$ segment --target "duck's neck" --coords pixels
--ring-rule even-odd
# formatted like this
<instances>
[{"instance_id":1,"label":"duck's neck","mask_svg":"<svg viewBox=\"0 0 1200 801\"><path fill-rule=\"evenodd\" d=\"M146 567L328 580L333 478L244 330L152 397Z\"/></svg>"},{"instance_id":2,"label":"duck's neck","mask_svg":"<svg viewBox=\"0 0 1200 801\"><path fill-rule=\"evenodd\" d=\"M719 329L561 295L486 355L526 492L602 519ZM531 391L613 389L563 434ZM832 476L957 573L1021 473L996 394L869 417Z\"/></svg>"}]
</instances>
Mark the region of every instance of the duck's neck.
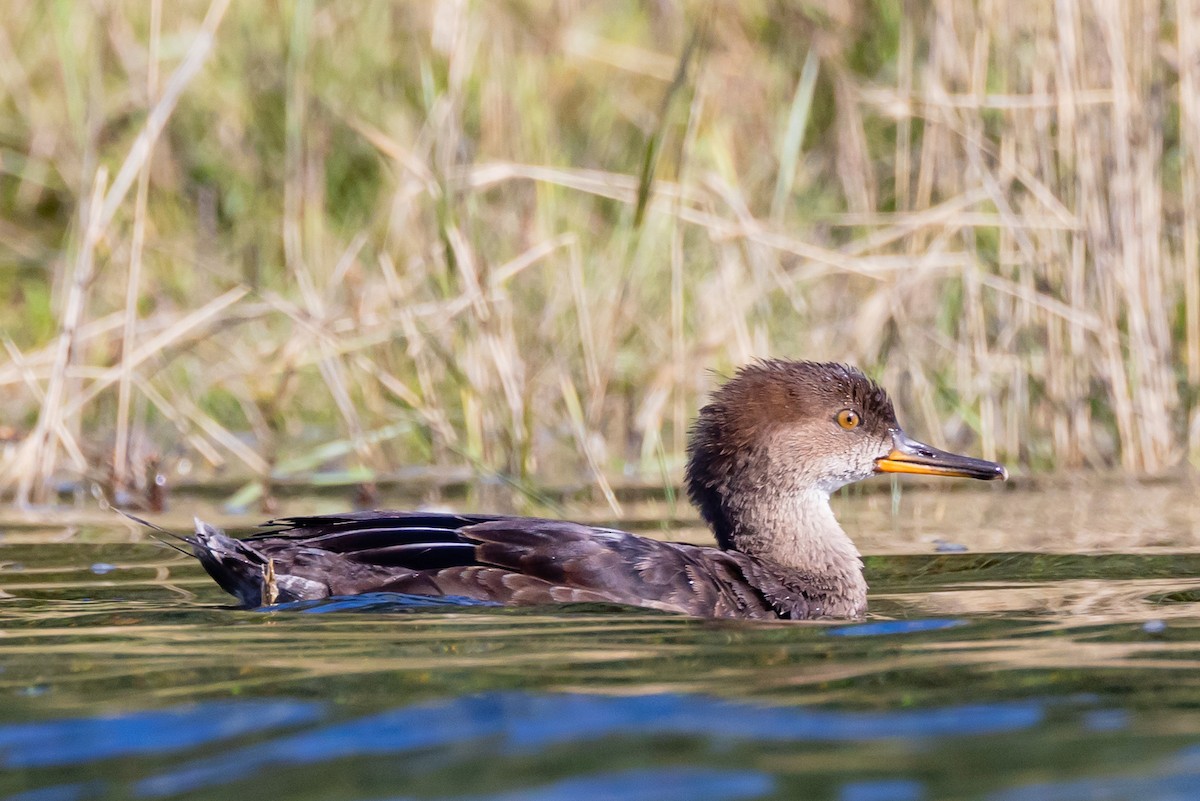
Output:
<instances>
[{"instance_id":1,"label":"duck's neck","mask_svg":"<svg viewBox=\"0 0 1200 801\"><path fill-rule=\"evenodd\" d=\"M855 545L837 521L829 504L829 494L821 488L811 489L774 498L770 502L746 507L730 523L729 537L732 547L747 554L773 562L807 576L833 590L850 614L858 614L865 610L867 586L863 576L861 556Z\"/></svg>"}]
</instances>

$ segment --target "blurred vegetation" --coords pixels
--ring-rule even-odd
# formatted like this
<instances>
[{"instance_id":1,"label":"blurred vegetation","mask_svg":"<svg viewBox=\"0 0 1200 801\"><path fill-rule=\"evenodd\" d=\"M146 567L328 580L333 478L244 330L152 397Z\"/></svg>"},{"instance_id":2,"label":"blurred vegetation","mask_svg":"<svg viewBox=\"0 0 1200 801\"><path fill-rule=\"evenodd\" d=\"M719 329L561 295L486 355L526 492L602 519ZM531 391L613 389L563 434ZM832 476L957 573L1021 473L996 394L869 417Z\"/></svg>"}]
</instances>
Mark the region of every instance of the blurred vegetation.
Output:
<instances>
[{"instance_id":1,"label":"blurred vegetation","mask_svg":"<svg viewBox=\"0 0 1200 801\"><path fill-rule=\"evenodd\" d=\"M614 476L676 477L690 416L720 372L765 355L854 361L886 383L913 433L1030 470L1114 467L1153 473L1200 457L1200 89L1200 12L1191 4L920 3L903 0L780 2L503 2L356 0L276 4L123 0L91 5L11 0L0 26L0 430L0 482L21 501L39 500L66 479L129 491L156 474L237 475L256 482L337 470L357 482L387 475L401 464L457 467L522 485L577 479L607 489Z\"/></svg>"}]
</instances>

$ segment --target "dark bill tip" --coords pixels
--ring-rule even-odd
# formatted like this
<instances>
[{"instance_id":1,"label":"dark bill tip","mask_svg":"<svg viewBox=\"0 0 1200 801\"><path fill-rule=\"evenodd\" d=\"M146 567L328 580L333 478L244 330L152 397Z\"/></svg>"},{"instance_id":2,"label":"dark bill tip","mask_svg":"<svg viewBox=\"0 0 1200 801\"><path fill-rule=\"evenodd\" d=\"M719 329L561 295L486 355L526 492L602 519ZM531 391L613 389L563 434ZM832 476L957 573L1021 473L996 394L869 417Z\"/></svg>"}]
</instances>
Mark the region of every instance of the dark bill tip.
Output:
<instances>
[{"instance_id":1,"label":"dark bill tip","mask_svg":"<svg viewBox=\"0 0 1200 801\"><path fill-rule=\"evenodd\" d=\"M876 471L882 473L902 473L954 477L963 477L981 480L1006 480L1008 476L1006 468L998 463L943 451L911 439L900 430L896 430L893 435L893 449L889 454L876 460Z\"/></svg>"}]
</instances>

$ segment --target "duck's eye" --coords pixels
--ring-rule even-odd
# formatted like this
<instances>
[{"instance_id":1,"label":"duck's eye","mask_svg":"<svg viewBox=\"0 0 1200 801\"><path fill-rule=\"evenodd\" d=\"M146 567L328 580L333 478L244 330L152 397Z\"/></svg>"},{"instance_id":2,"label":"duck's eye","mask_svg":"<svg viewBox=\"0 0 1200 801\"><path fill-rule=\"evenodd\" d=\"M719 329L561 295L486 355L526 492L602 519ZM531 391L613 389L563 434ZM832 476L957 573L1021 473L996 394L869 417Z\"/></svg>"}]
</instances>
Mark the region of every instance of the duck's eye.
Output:
<instances>
[{"instance_id":1,"label":"duck's eye","mask_svg":"<svg viewBox=\"0 0 1200 801\"><path fill-rule=\"evenodd\" d=\"M861 421L860 415L852 409L844 409L838 413L836 419L839 425L844 429L851 430L857 427Z\"/></svg>"}]
</instances>

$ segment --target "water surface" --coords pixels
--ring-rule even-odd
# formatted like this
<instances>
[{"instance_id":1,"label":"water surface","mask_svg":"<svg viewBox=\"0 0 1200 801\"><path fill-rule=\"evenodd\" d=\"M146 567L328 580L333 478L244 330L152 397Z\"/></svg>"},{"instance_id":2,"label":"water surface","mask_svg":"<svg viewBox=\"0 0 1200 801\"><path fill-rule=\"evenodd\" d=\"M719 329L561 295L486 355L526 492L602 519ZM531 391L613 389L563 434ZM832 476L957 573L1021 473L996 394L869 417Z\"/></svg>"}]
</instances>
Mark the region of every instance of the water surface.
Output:
<instances>
[{"instance_id":1,"label":"water surface","mask_svg":"<svg viewBox=\"0 0 1200 801\"><path fill-rule=\"evenodd\" d=\"M265 611L237 611L195 564L110 516L89 512L6 513L0 525L0 798L39 801L134 798L227 799L262 794L291 799L833 799L837 801L1188 799L1200 797L1200 520L1194 486L1171 484L1083 487L853 495L837 499L838 514L866 552L873 607L868 620L845 624L760 624L702 621L616 608L518 610L414 603L409 598L381 596ZM660 534L668 508L650 503L628 509L632 526ZM179 499L167 522L182 527L191 508ZM685 525L665 534L698 541L703 532Z\"/></svg>"}]
</instances>

